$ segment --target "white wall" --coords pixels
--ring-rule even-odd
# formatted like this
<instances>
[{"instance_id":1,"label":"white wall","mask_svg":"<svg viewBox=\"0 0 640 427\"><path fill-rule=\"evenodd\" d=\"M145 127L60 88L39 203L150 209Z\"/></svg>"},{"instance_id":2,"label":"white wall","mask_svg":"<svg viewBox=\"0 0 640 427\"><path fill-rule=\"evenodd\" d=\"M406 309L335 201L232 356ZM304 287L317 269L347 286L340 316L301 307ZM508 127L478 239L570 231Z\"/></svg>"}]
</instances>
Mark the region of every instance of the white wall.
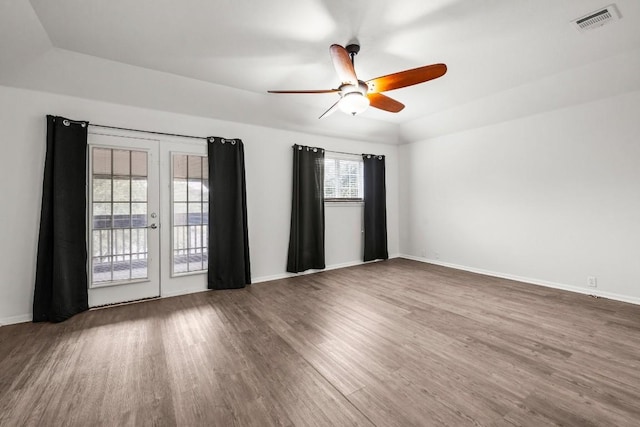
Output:
<instances>
[{"instance_id":1,"label":"white wall","mask_svg":"<svg viewBox=\"0 0 640 427\"><path fill-rule=\"evenodd\" d=\"M296 143L322 147L326 149L358 153L363 152L387 155L387 198L389 253L398 254L398 245L397 146L305 134L231 122L165 112L0 86L0 195L2 202L0 213L0 324L31 320L31 315L45 150L46 113L102 124L205 136L241 137L245 144L248 208L252 273L254 281L285 275L290 220L292 144ZM360 233L362 207L343 207L326 208L326 241L328 266L358 263L362 256Z\"/></svg>"},{"instance_id":2,"label":"white wall","mask_svg":"<svg viewBox=\"0 0 640 427\"><path fill-rule=\"evenodd\" d=\"M507 277L640 303L640 91L603 100L418 142L400 147L401 253L435 262ZM587 288L587 276L597 276L597 289Z\"/></svg>"}]
</instances>

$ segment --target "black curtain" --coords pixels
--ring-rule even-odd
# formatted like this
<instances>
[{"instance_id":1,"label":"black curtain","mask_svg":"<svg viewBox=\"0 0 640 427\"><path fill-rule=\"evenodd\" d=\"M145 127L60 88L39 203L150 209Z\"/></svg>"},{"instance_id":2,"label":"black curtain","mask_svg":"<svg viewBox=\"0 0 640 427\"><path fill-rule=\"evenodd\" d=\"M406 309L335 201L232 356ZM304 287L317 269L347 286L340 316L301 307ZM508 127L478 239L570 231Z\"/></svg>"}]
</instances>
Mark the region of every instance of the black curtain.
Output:
<instances>
[{"instance_id":1,"label":"black curtain","mask_svg":"<svg viewBox=\"0 0 640 427\"><path fill-rule=\"evenodd\" d=\"M324 186L324 149L295 145L293 145L293 187L290 236L287 266L287 272L297 273L310 269L325 269L325 245Z\"/></svg>"},{"instance_id":2,"label":"black curtain","mask_svg":"<svg viewBox=\"0 0 640 427\"><path fill-rule=\"evenodd\" d=\"M242 288L251 283L250 262L248 235L246 197L246 184L243 142L239 139L225 139L217 137L209 137L208 143L209 189L210 196L208 237L209 241L208 266L208 289L231 289Z\"/></svg>"},{"instance_id":3,"label":"black curtain","mask_svg":"<svg viewBox=\"0 0 640 427\"><path fill-rule=\"evenodd\" d=\"M385 156L363 155L364 169L364 261L369 261L379 259L388 259L387 236L386 205L385 170Z\"/></svg>"},{"instance_id":4,"label":"black curtain","mask_svg":"<svg viewBox=\"0 0 640 427\"><path fill-rule=\"evenodd\" d=\"M33 311L33 322L45 321L59 322L88 309L87 278L86 225L86 182L87 134L88 122L80 122L54 116L47 115L47 147L44 171L43 189L35 285Z\"/></svg>"}]
</instances>

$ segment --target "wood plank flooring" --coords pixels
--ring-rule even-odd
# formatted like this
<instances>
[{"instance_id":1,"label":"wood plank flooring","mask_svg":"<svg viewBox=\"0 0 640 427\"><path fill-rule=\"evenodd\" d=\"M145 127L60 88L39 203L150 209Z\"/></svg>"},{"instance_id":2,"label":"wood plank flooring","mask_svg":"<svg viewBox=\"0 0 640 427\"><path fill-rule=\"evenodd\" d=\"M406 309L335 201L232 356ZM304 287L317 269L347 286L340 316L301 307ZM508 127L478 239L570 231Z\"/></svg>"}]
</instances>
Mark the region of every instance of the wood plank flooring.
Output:
<instances>
[{"instance_id":1,"label":"wood plank flooring","mask_svg":"<svg viewBox=\"0 0 640 427\"><path fill-rule=\"evenodd\" d=\"M20 324L0 328L0 425L5 426L142 426L146 425L223 426L466 426L636 426L640 425L640 307L401 259L259 284L241 290L208 292L90 311L60 324Z\"/></svg>"}]
</instances>

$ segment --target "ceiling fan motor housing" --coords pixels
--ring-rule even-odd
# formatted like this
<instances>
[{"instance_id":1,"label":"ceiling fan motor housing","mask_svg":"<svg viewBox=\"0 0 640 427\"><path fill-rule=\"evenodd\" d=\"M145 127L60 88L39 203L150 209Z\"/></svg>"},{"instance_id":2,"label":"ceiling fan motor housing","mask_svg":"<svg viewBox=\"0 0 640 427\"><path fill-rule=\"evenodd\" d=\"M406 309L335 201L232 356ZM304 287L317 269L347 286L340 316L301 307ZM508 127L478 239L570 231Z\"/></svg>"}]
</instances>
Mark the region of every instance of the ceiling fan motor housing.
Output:
<instances>
[{"instance_id":1,"label":"ceiling fan motor housing","mask_svg":"<svg viewBox=\"0 0 640 427\"><path fill-rule=\"evenodd\" d=\"M347 83L340 86L339 88L341 97L343 97L348 94L356 92L361 94L362 96L366 96L368 89L368 85L362 81L358 81L357 85Z\"/></svg>"},{"instance_id":2,"label":"ceiling fan motor housing","mask_svg":"<svg viewBox=\"0 0 640 427\"><path fill-rule=\"evenodd\" d=\"M343 84L340 88L341 99L338 106L344 112L351 115L355 115L360 113L367 109L370 104L370 100L366 96L368 88L367 84L362 81L358 81L358 85L348 84Z\"/></svg>"}]
</instances>

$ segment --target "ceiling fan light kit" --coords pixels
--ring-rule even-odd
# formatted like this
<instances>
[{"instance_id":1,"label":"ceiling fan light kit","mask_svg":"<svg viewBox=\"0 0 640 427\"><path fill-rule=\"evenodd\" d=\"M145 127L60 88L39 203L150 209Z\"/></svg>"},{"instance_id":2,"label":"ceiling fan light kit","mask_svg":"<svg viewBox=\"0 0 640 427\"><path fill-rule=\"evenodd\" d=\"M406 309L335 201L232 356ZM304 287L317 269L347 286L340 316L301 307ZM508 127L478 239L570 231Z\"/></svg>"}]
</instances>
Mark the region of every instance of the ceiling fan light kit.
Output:
<instances>
[{"instance_id":1,"label":"ceiling fan light kit","mask_svg":"<svg viewBox=\"0 0 640 427\"><path fill-rule=\"evenodd\" d=\"M346 113L351 115L355 115L359 114L363 112L369 107L370 103L369 99L361 93L357 92L351 92L344 95L343 96L338 105L340 110Z\"/></svg>"},{"instance_id":2,"label":"ceiling fan light kit","mask_svg":"<svg viewBox=\"0 0 640 427\"><path fill-rule=\"evenodd\" d=\"M366 83L359 81L357 85L349 84L343 84L340 89L341 98L337 107L342 111L351 115L356 115L365 111L370 106L370 101L367 97L368 87Z\"/></svg>"},{"instance_id":3,"label":"ceiling fan light kit","mask_svg":"<svg viewBox=\"0 0 640 427\"><path fill-rule=\"evenodd\" d=\"M330 54L335 69L342 82L338 89L318 90L270 90L269 93L290 94L330 93L338 92L341 98L319 117L323 118L331 114L337 109L354 116L363 112L370 106L389 112L396 113L404 108L403 104L381 93L382 92L401 88L425 82L442 76L447 72L446 64L436 64L403 71L387 75L366 81L359 80L356 75L354 65L354 59L360 49L360 45L352 44L348 45L346 49L340 45L335 44L330 47Z\"/></svg>"}]
</instances>

